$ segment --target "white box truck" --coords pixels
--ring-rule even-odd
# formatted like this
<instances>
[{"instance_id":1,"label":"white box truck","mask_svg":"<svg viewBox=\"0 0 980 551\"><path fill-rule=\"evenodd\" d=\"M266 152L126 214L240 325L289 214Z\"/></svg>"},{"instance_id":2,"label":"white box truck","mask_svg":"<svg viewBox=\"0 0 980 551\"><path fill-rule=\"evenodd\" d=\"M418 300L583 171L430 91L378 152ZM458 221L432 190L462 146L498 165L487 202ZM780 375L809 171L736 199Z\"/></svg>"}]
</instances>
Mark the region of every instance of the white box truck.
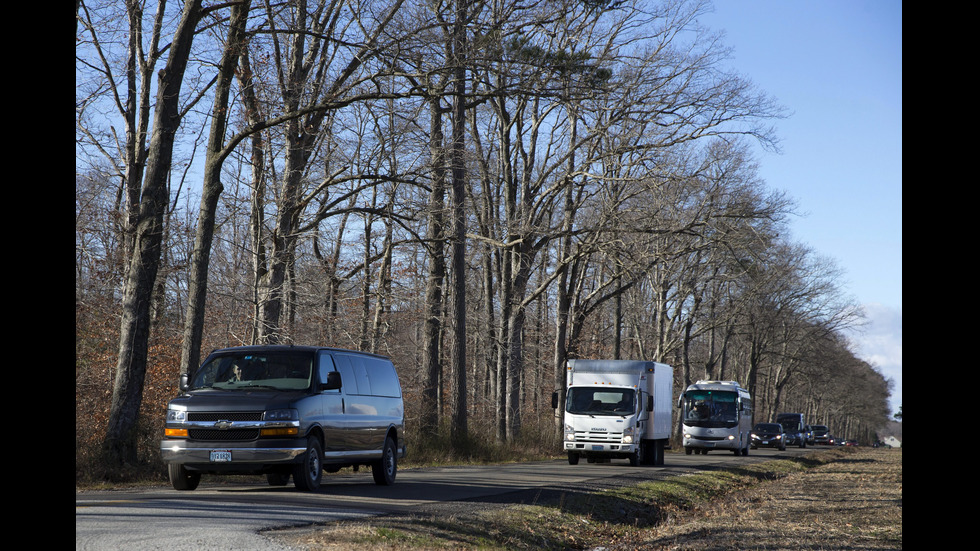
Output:
<instances>
[{"instance_id":1,"label":"white box truck","mask_svg":"<svg viewBox=\"0 0 980 551\"><path fill-rule=\"evenodd\" d=\"M564 414L564 448L567 452L569 464L575 465L583 455L590 462L607 462L613 458L627 458L632 465L662 465L671 430L673 368L665 364L649 361L611 360L568 360L567 365L567 390ZM558 394L553 395L553 407L558 407Z\"/></svg>"}]
</instances>

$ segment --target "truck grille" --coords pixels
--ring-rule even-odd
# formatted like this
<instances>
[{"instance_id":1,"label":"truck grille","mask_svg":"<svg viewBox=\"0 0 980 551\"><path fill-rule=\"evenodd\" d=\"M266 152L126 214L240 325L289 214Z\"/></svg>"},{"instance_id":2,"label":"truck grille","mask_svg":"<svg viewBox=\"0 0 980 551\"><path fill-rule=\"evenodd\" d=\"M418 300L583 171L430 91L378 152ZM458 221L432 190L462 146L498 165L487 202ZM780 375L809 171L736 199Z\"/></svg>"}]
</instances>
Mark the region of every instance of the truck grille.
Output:
<instances>
[{"instance_id":1,"label":"truck grille","mask_svg":"<svg viewBox=\"0 0 980 551\"><path fill-rule=\"evenodd\" d=\"M622 432L600 432L578 431L575 434L575 441L582 442L593 442L618 443L622 441Z\"/></svg>"}]
</instances>

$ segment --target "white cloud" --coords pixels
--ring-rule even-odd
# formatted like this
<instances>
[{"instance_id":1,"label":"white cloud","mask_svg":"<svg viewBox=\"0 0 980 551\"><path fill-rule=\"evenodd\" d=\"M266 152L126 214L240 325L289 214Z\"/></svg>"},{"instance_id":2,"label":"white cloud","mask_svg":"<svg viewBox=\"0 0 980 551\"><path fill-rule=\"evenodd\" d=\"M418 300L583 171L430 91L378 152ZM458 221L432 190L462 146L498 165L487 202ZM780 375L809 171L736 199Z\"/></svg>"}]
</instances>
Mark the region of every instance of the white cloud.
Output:
<instances>
[{"instance_id":1,"label":"white cloud","mask_svg":"<svg viewBox=\"0 0 980 551\"><path fill-rule=\"evenodd\" d=\"M883 375L895 384L889 401L894 414L902 403L902 309L875 303L864 305L868 323L861 331L851 337L856 347L855 354L862 359L878 369Z\"/></svg>"}]
</instances>

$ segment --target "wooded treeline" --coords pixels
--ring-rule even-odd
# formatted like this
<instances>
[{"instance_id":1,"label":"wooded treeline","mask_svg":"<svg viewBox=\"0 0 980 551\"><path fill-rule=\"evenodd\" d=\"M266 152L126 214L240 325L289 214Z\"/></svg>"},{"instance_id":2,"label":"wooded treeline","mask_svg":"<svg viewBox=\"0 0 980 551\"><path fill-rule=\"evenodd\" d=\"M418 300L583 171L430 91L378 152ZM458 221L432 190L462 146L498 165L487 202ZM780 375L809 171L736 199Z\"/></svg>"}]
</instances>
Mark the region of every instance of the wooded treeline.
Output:
<instances>
[{"instance_id":1,"label":"wooded treeline","mask_svg":"<svg viewBox=\"0 0 980 551\"><path fill-rule=\"evenodd\" d=\"M695 378L735 379L752 390L758 421L790 409L860 437L887 421L888 380L852 354L843 332L861 322L861 313L843 293L838 268L788 236L786 225L793 201L759 181L749 142L776 147L771 124L784 113L774 100L725 68L727 52L718 35L697 25L707 2L623 0L254 0L166 2L78 0L76 9L76 402L105 404L100 445L114 461L136 463L141 452L139 425L162 413L143 404L148 384L172 384L215 347L256 343L325 344L392 355L406 391L409 423L418 435L445 431L458 443L473 435L513 444L526 435L552 439L560 429L549 396L562 388L566 358L637 358L675 365L675 395Z\"/></svg>"}]
</instances>

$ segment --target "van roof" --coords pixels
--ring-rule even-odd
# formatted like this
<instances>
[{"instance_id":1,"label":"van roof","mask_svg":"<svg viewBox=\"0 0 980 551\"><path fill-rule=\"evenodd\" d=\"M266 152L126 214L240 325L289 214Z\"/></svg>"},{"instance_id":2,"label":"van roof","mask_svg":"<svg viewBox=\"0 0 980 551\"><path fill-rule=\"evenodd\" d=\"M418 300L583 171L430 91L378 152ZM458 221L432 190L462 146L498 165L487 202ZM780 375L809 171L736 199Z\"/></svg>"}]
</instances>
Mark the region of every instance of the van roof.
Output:
<instances>
[{"instance_id":1,"label":"van roof","mask_svg":"<svg viewBox=\"0 0 980 551\"><path fill-rule=\"evenodd\" d=\"M387 359L391 359L388 356L367 352L335 347L308 345L278 344L276 345L270 344L268 345L248 345L215 349L210 354L228 352L264 352L285 351L289 350L307 352L314 352L322 350L327 351L350 353Z\"/></svg>"}]
</instances>

